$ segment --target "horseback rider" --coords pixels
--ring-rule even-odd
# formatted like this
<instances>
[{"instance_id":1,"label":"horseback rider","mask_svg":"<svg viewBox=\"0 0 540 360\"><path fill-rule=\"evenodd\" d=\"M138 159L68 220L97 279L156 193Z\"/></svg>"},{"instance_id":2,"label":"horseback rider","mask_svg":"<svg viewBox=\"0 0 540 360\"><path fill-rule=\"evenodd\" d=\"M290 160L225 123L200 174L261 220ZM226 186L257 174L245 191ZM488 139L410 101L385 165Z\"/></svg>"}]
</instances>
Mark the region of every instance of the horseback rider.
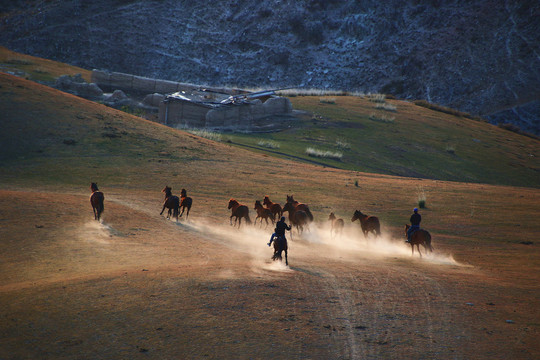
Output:
<instances>
[{"instance_id":1,"label":"horseback rider","mask_svg":"<svg viewBox=\"0 0 540 360\"><path fill-rule=\"evenodd\" d=\"M411 215L410 220L411 225L408 231L407 232L407 241L405 242L410 242L411 238L411 236L416 230L420 229L421 216L418 212L418 208L414 208L413 210L413 214Z\"/></svg>"},{"instance_id":2,"label":"horseback rider","mask_svg":"<svg viewBox=\"0 0 540 360\"><path fill-rule=\"evenodd\" d=\"M291 231L291 226L288 226L285 221L285 217L281 217L280 221L277 222L276 225L274 232L271 237L270 241L267 245L270 247L272 243L273 240L274 242L274 237L279 238L277 239L282 238L286 241L285 232L287 230Z\"/></svg>"}]
</instances>

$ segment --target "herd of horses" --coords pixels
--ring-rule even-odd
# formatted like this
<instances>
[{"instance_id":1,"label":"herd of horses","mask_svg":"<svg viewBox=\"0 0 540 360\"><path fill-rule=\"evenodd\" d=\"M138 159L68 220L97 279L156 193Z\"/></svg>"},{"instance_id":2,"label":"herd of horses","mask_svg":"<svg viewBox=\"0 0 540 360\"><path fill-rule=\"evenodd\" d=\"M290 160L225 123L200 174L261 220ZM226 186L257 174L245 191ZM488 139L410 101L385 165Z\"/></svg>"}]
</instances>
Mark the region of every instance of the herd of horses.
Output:
<instances>
[{"instance_id":1,"label":"herd of horses","mask_svg":"<svg viewBox=\"0 0 540 360\"><path fill-rule=\"evenodd\" d=\"M261 226L264 219L267 227L270 222L273 226L287 211L289 222L300 234L314 219L308 205L295 200L292 195L287 195L286 202L283 207L278 203L272 202L269 197L265 196L262 203L257 199L253 208L256 212L255 225L259 221ZM166 195L160 215L168 208L167 219L174 218L177 222L187 208L186 216L187 220L192 204L192 198L187 196L187 191L182 188L180 198L172 194L172 188L166 185L162 192ZM379 219L375 216L364 215L360 210L355 210L350 222L358 220L365 238L371 233L376 237L381 236ZM243 218L247 224L252 224L248 207L231 198L227 208L231 210L230 225L234 226L232 220L234 218L234 225L240 228ZM419 229L412 234L408 242L411 246L413 256L415 245L421 258L420 246L421 244L426 251L433 251L430 233L424 229ZM98 188L96 183L91 183L91 193L90 201L94 212L95 220L99 221L104 210L104 195ZM327 219L332 223L330 232L332 239L340 236L344 227L344 220L336 217L332 211ZM285 252L286 265L288 264L287 255L288 245L286 239L279 239L274 242L274 251L273 260L282 260L282 252ZM406 235L410 225L405 225L405 237Z\"/></svg>"}]
</instances>

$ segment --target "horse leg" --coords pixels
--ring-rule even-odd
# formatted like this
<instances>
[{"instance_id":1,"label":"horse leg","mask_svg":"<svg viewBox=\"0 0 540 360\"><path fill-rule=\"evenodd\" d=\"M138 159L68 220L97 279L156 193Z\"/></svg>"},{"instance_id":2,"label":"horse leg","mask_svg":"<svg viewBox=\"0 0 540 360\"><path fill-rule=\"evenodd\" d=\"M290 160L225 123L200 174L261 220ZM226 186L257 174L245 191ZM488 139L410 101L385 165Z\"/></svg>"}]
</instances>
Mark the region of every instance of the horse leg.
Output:
<instances>
[{"instance_id":1,"label":"horse leg","mask_svg":"<svg viewBox=\"0 0 540 360\"><path fill-rule=\"evenodd\" d=\"M417 249L420 256L421 259L422 257L422 256L419 246L419 242L417 245Z\"/></svg>"},{"instance_id":2,"label":"horse leg","mask_svg":"<svg viewBox=\"0 0 540 360\"><path fill-rule=\"evenodd\" d=\"M288 267L288 252L287 248L284 249L285 255L286 264Z\"/></svg>"},{"instance_id":3,"label":"horse leg","mask_svg":"<svg viewBox=\"0 0 540 360\"><path fill-rule=\"evenodd\" d=\"M95 218L96 221L97 219L97 211L95 207L93 205L93 210Z\"/></svg>"}]
</instances>

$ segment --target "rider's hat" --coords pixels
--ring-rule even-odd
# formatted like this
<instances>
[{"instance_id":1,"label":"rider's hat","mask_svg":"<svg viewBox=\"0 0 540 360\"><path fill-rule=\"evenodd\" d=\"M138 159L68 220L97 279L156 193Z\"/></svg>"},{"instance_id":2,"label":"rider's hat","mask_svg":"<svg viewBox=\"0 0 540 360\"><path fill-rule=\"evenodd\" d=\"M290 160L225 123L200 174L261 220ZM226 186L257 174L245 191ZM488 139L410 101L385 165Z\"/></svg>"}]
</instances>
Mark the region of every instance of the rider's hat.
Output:
<instances>
[{"instance_id":1,"label":"rider's hat","mask_svg":"<svg viewBox=\"0 0 540 360\"><path fill-rule=\"evenodd\" d=\"M281 218L281 221L285 221L285 217L283 215Z\"/></svg>"},{"instance_id":2,"label":"rider's hat","mask_svg":"<svg viewBox=\"0 0 540 360\"><path fill-rule=\"evenodd\" d=\"M413 211L416 212L418 211L418 208L414 208Z\"/></svg>"}]
</instances>

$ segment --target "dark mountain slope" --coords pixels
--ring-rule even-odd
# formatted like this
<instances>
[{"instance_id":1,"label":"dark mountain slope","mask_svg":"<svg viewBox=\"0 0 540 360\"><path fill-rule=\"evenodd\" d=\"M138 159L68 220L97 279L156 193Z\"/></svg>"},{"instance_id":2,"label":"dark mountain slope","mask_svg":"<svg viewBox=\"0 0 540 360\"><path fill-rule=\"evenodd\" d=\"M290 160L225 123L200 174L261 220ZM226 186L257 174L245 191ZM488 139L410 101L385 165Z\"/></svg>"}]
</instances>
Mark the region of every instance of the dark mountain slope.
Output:
<instances>
[{"instance_id":1,"label":"dark mountain slope","mask_svg":"<svg viewBox=\"0 0 540 360\"><path fill-rule=\"evenodd\" d=\"M0 44L14 50L89 68L98 68L202 84L272 87L298 86L392 93L403 98L421 98L472 113L487 116L498 122L514 121L524 130L539 134L540 93L540 4L536 1L391 1L249 1L170 1L166 0L114 1L52 1L42 1L16 2L4 8L0 29Z\"/></svg>"}]
</instances>

